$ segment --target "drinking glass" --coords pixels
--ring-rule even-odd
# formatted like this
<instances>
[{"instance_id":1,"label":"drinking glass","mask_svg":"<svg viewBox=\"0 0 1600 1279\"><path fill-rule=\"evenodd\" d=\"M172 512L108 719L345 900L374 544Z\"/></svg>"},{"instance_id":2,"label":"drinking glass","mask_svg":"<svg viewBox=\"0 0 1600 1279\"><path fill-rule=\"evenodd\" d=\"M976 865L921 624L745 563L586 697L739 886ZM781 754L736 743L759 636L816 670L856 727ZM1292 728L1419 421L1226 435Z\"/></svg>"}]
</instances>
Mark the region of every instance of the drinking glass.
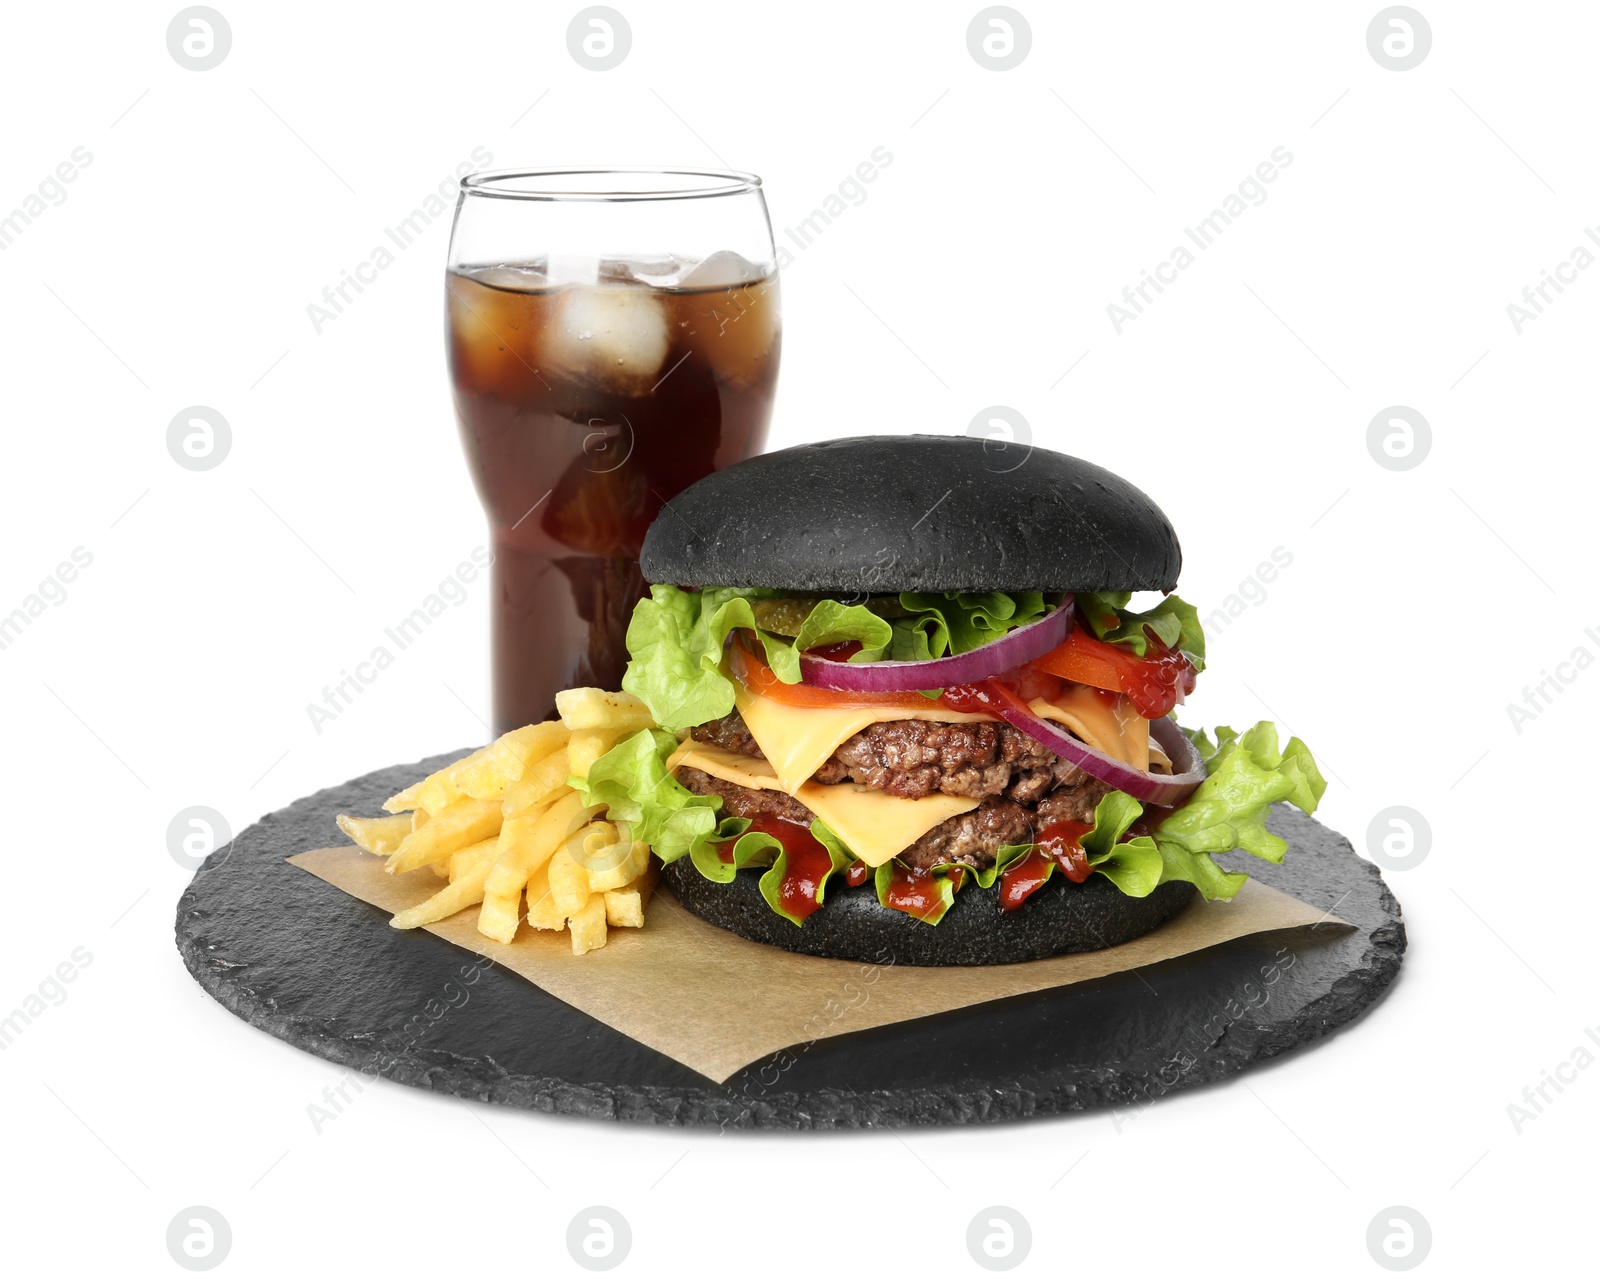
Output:
<instances>
[{"instance_id":1,"label":"drinking glass","mask_svg":"<svg viewBox=\"0 0 1600 1279\"><path fill-rule=\"evenodd\" d=\"M496 733L552 716L556 691L581 684L618 689L627 660L624 637L633 605L647 590L637 563L644 532L667 500L708 473L759 452L765 443L781 353L779 291L772 234L759 178L745 173L699 170L486 171L461 180L446 277L447 344L456 412L466 457L491 527L493 700Z\"/></svg>"}]
</instances>

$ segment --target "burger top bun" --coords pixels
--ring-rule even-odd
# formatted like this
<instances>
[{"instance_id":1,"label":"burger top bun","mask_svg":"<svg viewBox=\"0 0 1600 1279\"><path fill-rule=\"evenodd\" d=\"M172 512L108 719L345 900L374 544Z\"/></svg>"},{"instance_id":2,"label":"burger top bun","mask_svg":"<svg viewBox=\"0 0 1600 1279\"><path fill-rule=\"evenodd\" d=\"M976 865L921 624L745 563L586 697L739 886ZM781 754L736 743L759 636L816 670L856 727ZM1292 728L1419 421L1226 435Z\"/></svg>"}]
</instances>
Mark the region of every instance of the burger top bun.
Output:
<instances>
[{"instance_id":1,"label":"burger top bun","mask_svg":"<svg viewBox=\"0 0 1600 1279\"><path fill-rule=\"evenodd\" d=\"M853 437L792 447L741 462L698 481L668 503L647 532L641 555L643 574L650 582L694 586L754 586L817 594L937 591L1169 591L1177 584L1182 558L1178 538L1164 513L1146 494L1119 476L1081 459L1025 444L965 436L902 435Z\"/></svg>"}]
</instances>

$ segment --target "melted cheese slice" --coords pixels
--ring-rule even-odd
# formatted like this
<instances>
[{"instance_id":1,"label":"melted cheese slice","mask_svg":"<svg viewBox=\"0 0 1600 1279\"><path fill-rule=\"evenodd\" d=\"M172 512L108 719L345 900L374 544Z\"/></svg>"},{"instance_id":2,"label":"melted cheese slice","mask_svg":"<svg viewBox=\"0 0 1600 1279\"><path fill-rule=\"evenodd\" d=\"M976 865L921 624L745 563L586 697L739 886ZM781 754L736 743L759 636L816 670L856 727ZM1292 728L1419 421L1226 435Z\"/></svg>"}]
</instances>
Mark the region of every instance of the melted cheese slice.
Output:
<instances>
[{"instance_id":1,"label":"melted cheese slice","mask_svg":"<svg viewBox=\"0 0 1600 1279\"><path fill-rule=\"evenodd\" d=\"M743 755L688 737L667 760L666 767L670 773L681 767L692 767L724 781L750 789L763 790L782 790L776 775L768 761Z\"/></svg>"},{"instance_id":2,"label":"melted cheese slice","mask_svg":"<svg viewBox=\"0 0 1600 1279\"><path fill-rule=\"evenodd\" d=\"M792 791L781 785L771 763L688 739L667 759L668 768L693 767L729 783L752 789L782 790L796 799L830 827L861 860L874 867L888 861L939 824L979 806L976 800L937 794L914 800L900 798L874 789L849 783L826 785L806 781Z\"/></svg>"},{"instance_id":3,"label":"melted cheese slice","mask_svg":"<svg viewBox=\"0 0 1600 1279\"><path fill-rule=\"evenodd\" d=\"M798 707L750 692L736 683L736 704L752 736L773 766L784 790L790 794L814 775L845 741L873 723L915 719L943 722L975 722L992 718L986 715L955 712L928 698L926 707L874 706L846 707Z\"/></svg>"},{"instance_id":4,"label":"melted cheese slice","mask_svg":"<svg viewBox=\"0 0 1600 1279\"><path fill-rule=\"evenodd\" d=\"M1105 754L1145 772L1149 772L1151 755L1148 723L1124 697L1106 698L1095 690L1081 685L1066 684L1054 702L1035 698L1029 705L1035 715L1061 724L1082 741Z\"/></svg>"}]
</instances>

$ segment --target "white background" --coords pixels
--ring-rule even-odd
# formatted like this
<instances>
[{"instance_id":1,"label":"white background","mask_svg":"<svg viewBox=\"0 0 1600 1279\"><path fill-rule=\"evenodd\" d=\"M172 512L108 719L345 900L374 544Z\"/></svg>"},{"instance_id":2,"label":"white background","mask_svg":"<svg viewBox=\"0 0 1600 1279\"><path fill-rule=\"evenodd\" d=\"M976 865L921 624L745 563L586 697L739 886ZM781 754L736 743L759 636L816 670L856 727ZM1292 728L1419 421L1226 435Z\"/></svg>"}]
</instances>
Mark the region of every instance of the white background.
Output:
<instances>
[{"instance_id":1,"label":"white background","mask_svg":"<svg viewBox=\"0 0 1600 1279\"><path fill-rule=\"evenodd\" d=\"M1374 1213L1400 1203L1427 1217L1439 1274L1512 1266L1545 1273L1589 1235L1600 1069L1585 1070L1519 1133L1506 1108L1571 1054L1600 1016L1593 965L1592 666L1519 732L1505 708L1580 647L1600 657L1593 565L1593 358L1600 271L1585 271L1519 334L1505 310L1597 222L1593 6L1422 4L1432 52L1409 72L1381 68L1365 46L1376 3L1022 7L1033 49L1014 71L985 70L965 44L976 4L655 4L623 0L633 51L609 73L577 66L564 35L578 5L342 6L217 0L233 29L227 60L198 74L168 56L169 7L142 3L14 7L0 57L0 213L17 205L81 145L93 161L0 255L7 444L0 615L21 604L76 546L94 560L1 656L6 878L0 1013L19 1006L80 946L93 960L2 1052L10 1267L174 1273L163 1238L179 1208L209 1205L231 1223L233 1274L357 1263L576 1274L563 1235L579 1207L612 1204L632 1222L632 1271L875 1267L976 1274L962 1240L974 1212L1002 1202L1033 1224L1027 1272L1379 1272L1364 1243ZM488 597L482 583L320 734L305 710L486 537L451 418L441 339L442 220L319 336L305 308L479 145L497 164L727 164L763 174L776 229L797 224L880 145L893 164L784 274L785 344L773 445L871 430L960 432L984 405L1013 405L1043 443L1097 460L1147 488L1182 532L1185 594L1208 614L1280 546L1294 562L1213 644L1191 718L1211 724L1272 716L1314 746L1331 781L1321 816L1364 848L1371 818L1391 804L1418 809L1433 830L1425 863L1391 876L1412 946L1392 995L1354 1029L1266 1069L1138 1112L960 1131L725 1137L538 1117L379 1084L317 1135L306 1111L340 1072L245 1026L200 992L173 950L173 908L188 876L167 854L167 822L194 803L220 809L235 829L315 788L484 737ZM1105 309L1280 145L1294 162L1144 314L1117 334ZM167 456L167 422L195 403L218 409L234 433L223 465L193 474ZM1433 447L1419 467L1391 472L1368 455L1367 423L1396 403L1427 417Z\"/></svg>"}]
</instances>

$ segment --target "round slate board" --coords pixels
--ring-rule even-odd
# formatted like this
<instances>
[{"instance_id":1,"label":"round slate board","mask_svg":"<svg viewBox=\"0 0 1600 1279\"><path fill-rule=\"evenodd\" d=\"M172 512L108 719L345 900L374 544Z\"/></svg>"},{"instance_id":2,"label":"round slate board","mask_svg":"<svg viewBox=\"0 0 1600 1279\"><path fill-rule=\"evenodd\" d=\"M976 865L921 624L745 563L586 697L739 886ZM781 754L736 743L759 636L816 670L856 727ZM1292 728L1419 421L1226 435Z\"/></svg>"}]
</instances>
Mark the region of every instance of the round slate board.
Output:
<instances>
[{"instance_id":1,"label":"round slate board","mask_svg":"<svg viewBox=\"0 0 1600 1279\"><path fill-rule=\"evenodd\" d=\"M420 1027L417 1012L478 958L429 933L391 930L383 913L286 862L285 856L339 842L335 812L376 813L386 797L459 756L460 752L379 771L299 800L253 825L208 859L177 904L177 946L194 978L229 1011L280 1039L342 1065L433 1091L543 1111L659 1124L795 1130L989 1122L1132 1104L1215 1080L1314 1040L1359 1016L1381 996L1398 973L1406 942L1400 909L1374 866L1357 857L1344 837L1281 805L1268 824L1292 843L1285 865L1275 867L1238 853L1226 860L1271 885L1357 925L1257 935L1134 972L842 1036L776 1054L719 1085L557 1000L522 978L492 966L481 968L467 1002Z\"/></svg>"}]
</instances>

